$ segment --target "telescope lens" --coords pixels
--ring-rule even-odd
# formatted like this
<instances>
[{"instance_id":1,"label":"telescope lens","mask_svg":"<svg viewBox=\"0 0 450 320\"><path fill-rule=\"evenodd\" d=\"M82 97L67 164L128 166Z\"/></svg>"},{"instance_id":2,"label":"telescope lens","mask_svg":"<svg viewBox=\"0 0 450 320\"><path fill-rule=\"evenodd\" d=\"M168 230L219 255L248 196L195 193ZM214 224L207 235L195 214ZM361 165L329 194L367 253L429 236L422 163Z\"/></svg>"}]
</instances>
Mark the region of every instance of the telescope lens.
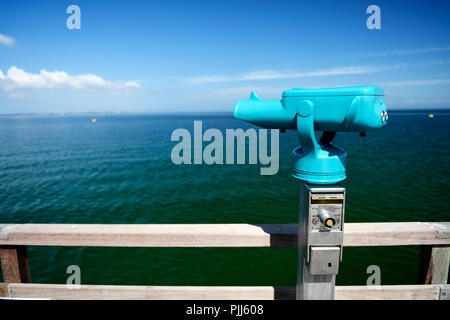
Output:
<instances>
[{"instance_id":1,"label":"telescope lens","mask_svg":"<svg viewBox=\"0 0 450 320\"><path fill-rule=\"evenodd\" d=\"M335 223L334 219L330 218L328 219L326 219L325 224L326 227L331 228L333 227Z\"/></svg>"}]
</instances>

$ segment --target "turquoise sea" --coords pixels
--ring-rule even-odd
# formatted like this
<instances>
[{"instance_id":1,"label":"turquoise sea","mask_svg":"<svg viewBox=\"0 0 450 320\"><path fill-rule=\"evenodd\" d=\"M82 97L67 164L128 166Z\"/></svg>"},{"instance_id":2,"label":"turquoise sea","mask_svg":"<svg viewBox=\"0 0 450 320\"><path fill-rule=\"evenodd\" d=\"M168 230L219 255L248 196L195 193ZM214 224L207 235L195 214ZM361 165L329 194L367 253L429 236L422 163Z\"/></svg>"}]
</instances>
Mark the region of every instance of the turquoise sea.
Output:
<instances>
[{"instance_id":1,"label":"turquoise sea","mask_svg":"<svg viewBox=\"0 0 450 320\"><path fill-rule=\"evenodd\" d=\"M203 129L217 128L224 132L226 128L246 128L250 126L225 114L193 114L189 115L101 115L0 116L0 223L295 223L297 218L298 182L290 176L292 160L290 151L299 144L295 131L280 134L280 170L276 176L260 176L259 165L174 165L169 157L175 142L170 141L172 130L183 127L193 132L193 120L203 120ZM449 143L450 110L438 111L391 111L386 129L368 133L364 139L355 133L339 133L335 143L349 153L347 179L343 184L347 189L346 222L449 221L450 151ZM39 283L66 283L68 265L80 265L82 284L198 285L267 285L290 286L296 283L296 248L124 248L28 247L32 281ZM364 285L367 278L366 268L370 265L381 266L381 284L413 284L417 282L420 247L397 247L345 248L337 285ZM434 113L435 117L430 119L427 113Z\"/></svg>"}]
</instances>

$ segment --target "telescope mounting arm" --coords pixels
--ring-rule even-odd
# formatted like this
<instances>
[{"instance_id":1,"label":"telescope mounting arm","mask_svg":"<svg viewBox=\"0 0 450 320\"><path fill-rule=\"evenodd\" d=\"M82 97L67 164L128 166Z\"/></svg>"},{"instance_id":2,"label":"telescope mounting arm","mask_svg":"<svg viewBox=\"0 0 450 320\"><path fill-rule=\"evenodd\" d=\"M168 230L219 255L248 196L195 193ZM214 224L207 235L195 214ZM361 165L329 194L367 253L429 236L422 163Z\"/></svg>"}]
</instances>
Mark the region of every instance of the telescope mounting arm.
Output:
<instances>
[{"instance_id":1,"label":"telescope mounting arm","mask_svg":"<svg viewBox=\"0 0 450 320\"><path fill-rule=\"evenodd\" d=\"M315 136L314 123L314 105L311 101L307 100L303 100L298 103L296 113L297 130L299 137L303 153L307 154L311 152L316 154L321 150L321 146L330 144L333 140L335 138L336 132L331 132L325 131L322 136L318 143Z\"/></svg>"}]
</instances>

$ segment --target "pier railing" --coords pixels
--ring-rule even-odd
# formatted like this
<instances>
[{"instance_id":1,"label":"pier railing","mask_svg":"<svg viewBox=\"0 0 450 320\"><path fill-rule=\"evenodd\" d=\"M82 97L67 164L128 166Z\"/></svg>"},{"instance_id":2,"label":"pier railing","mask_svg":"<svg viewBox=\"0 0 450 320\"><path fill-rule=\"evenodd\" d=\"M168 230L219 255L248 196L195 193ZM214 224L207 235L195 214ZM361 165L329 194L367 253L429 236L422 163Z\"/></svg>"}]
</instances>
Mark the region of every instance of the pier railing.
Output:
<instances>
[{"instance_id":1,"label":"pier railing","mask_svg":"<svg viewBox=\"0 0 450 320\"><path fill-rule=\"evenodd\" d=\"M278 247L297 246L297 224L123 224L0 224L0 254L4 282L0 284L0 297L21 298L76 299L264 299L295 299L295 287L245 286L193 286L130 286L96 285L32 284L28 263L27 246L125 247ZM418 245L422 246L419 273L420 285L372 286L337 286L335 299L415 299L428 300L450 299L450 287L447 283L448 278L450 254L450 222L429 223L421 222L398 222L396 223L346 223L344 234L344 246L403 246Z\"/></svg>"}]
</instances>

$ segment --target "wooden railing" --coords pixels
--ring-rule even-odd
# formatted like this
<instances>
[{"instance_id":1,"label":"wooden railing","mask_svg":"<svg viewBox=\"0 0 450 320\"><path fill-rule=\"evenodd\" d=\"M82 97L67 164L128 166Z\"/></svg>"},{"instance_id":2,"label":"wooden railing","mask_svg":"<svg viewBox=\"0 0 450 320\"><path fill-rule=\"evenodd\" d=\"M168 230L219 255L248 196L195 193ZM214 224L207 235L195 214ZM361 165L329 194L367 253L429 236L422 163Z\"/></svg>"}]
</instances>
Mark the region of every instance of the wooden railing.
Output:
<instances>
[{"instance_id":1,"label":"wooden railing","mask_svg":"<svg viewBox=\"0 0 450 320\"><path fill-rule=\"evenodd\" d=\"M21 298L82 299L295 299L295 288L287 287L224 287L125 286L32 284L28 264L26 246L69 246L92 247L274 247L297 246L297 224L291 224L150 224L140 225L54 224L0 224L0 255L4 280L0 285L0 297ZM420 273L422 285L393 286L337 286L335 299L450 299L450 288L447 284L450 255L450 223L401 222L403 223L346 223L344 234L344 246L393 246L422 245Z\"/></svg>"}]
</instances>

